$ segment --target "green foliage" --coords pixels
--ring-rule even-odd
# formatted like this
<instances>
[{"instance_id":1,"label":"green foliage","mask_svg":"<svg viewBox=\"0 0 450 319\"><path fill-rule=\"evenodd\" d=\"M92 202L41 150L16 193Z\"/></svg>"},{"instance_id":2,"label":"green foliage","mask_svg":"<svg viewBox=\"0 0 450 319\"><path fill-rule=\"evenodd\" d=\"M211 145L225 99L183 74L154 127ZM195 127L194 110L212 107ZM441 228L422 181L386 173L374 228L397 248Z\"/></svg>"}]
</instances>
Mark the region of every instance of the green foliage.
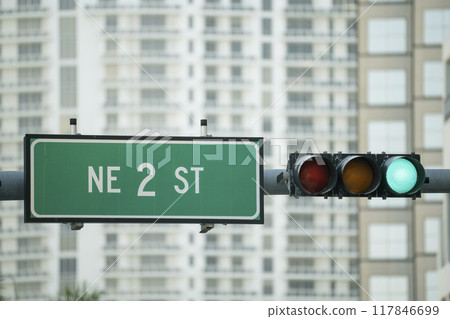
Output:
<instances>
[{"instance_id":1,"label":"green foliage","mask_svg":"<svg viewBox=\"0 0 450 319\"><path fill-rule=\"evenodd\" d=\"M2 294L3 286L4 278L2 274L0 274L0 301L5 301L6 299Z\"/></svg>"},{"instance_id":2,"label":"green foliage","mask_svg":"<svg viewBox=\"0 0 450 319\"><path fill-rule=\"evenodd\" d=\"M87 292L86 290L88 289L86 283L83 283L82 287L76 285L73 289L67 286L66 287L63 293L60 294L59 299L61 301L99 301L101 296L104 293L101 291L95 290L91 287Z\"/></svg>"}]
</instances>

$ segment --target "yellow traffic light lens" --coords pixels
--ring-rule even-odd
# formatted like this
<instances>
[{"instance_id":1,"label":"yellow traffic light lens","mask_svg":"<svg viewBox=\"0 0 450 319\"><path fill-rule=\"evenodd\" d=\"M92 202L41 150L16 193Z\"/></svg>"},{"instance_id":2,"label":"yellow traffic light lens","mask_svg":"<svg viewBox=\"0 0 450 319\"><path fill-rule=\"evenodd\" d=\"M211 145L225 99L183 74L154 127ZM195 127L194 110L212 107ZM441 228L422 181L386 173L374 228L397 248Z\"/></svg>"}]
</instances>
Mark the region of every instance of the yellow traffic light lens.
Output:
<instances>
[{"instance_id":1,"label":"yellow traffic light lens","mask_svg":"<svg viewBox=\"0 0 450 319\"><path fill-rule=\"evenodd\" d=\"M344 168L342 178L344 183L348 190L355 194L363 193L368 190L371 185L373 181L374 175L373 169L369 162L365 158L360 157L350 160Z\"/></svg>"}]
</instances>

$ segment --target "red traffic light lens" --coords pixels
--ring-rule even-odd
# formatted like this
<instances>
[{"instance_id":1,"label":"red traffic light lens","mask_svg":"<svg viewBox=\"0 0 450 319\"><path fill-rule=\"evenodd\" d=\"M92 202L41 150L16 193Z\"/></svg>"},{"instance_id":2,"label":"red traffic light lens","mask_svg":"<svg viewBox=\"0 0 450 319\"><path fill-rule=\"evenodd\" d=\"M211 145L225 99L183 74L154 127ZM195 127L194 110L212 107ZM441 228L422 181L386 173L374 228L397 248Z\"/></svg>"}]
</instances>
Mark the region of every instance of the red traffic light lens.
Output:
<instances>
[{"instance_id":1,"label":"red traffic light lens","mask_svg":"<svg viewBox=\"0 0 450 319\"><path fill-rule=\"evenodd\" d=\"M360 194L366 192L372 184L374 176L373 168L370 164L366 158L358 157L351 160L345 165L342 176L343 182L349 191L355 194Z\"/></svg>"},{"instance_id":2,"label":"red traffic light lens","mask_svg":"<svg viewBox=\"0 0 450 319\"><path fill-rule=\"evenodd\" d=\"M329 183L330 177L330 170L326 164L320 165L314 161L307 161L300 167L299 178L300 182L305 189L309 192L313 194L318 193L325 189Z\"/></svg>"}]
</instances>

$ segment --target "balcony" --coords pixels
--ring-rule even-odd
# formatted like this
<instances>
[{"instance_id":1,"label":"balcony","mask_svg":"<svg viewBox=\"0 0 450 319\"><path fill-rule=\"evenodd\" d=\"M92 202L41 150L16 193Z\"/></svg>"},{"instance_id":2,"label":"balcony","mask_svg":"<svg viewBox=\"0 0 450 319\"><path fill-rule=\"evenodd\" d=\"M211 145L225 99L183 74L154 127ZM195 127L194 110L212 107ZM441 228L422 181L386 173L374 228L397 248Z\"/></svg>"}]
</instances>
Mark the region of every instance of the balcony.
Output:
<instances>
[{"instance_id":1,"label":"balcony","mask_svg":"<svg viewBox=\"0 0 450 319\"><path fill-rule=\"evenodd\" d=\"M139 39L143 39L154 36L158 37L159 36L163 35L166 37L172 36L170 35L176 36L180 31L179 29L171 28L162 25L160 26L142 26L138 29L118 29L114 27L108 27L103 31L104 37L108 39L112 36L116 39L126 38Z\"/></svg>"},{"instance_id":2,"label":"balcony","mask_svg":"<svg viewBox=\"0 0 450 319\"><path fill-rule=\"evenodd\" d=\"M8 93L29 92L38 92L48 90L49 86L48 82L39 80L34 80L36 81L22 81L14 83L9 82L11 83L0 82L0 93Z\"/></svg>"},{"instance_id":3,"label":"balcony","mask_svg":"<svg viewBox=\"0 0 450 319\"><path fill-rule=\"evenodd\" d=\"M357 109L356 104L340 105L315 105L310 102L306 103L298 102L288 102L285 107L285 112L289 115L297 115L301 113L304 116L324 115L337 116L357 116Z\"/></svg>"},{"instance_id":4,"label":"balcony","mask_svg":"<svg viewBox=\"0 0 450 319\"><path fill-rule=\"evenodd\" d=\"M50 38L49 37L49 33L48 32L40 31L29 31L25 32L21 32L9 34L0 34L0 44L13 43L35 42L41 42L45 41Z\"/></svg>"},{"instance_id":5,"label":"balcony","mask_svg":"<svg viewBox=\"0 0 450 319\"><path fill-rule=\"evenodd\" d=\"M210 251L217 252L225 252L223 251L230 252L245 252L254 251L256 248L253 246L241 245L221 246L220 246L216 244L205 244L204 249L210 253L212 252Z\"/></svg>"},{"instance_id":6,"label":"balcony","mask_svg":"<svg viewBox=\"0 0 450 319\"><path fill-rule=\"evenodd\" d=\"M95 14L116 14L119 10L123 14L134 14L163 13L168 11L173 12L179 13L180 5L177 3L169 1L139 1L141 2L136 4L132 4L119 3L121 4L106 2L102 2L90 5L86 5L85 9Z\"/></svg>"},{"instance_id":7,"label":"balcony","mask_svg":"<svg viewBox=\"0 0 450 319\"><path fill-rule=\"evenodd\" d=\"M35 248L18 249L14 251L0 251L0 255L1 259L5 261L10 260L14 260L21 259L19 260L38 259L44 259L48 258L49 254L49 252L48 248L44 247L33 247Z\"/></svg>"},{"instance_id":8,"label":"balcony","mask_svg":"<svg viewBox=\"0 0 450 319\"><path fill-rule=\"evenodd\" d=\"M335 31L323 31L311 29L291 28L286 30L285 37L289 40L298 42L303 40L307 42L311 42L322 41L328 42L337 40L339 38L339 42L356 42L357 38L357 33L355 29L344 30L339 32Z\"/></svg>"},{"instance_id":9,"label":"balcony","mask_svg":"<svg viewBox=\"0 0 450 319\"><path fill-rule=\"evenodd\" d=\"M348 274L354 278L359 276L358 269L349 269L346 274L341 268L331 269L318 269L307 267L289 266L285 273L288 275L302 275L308 278L308 277L312 276L316 279L320 279L324 277L342 277L350 279Z\"/></svg>"},{"instance_id":10,"label":"balcony","mask_svg":"<svg viewBox=\"0 0 450 319\"><path fill-rule=\"evenodd\" d=\"M22 55L18 57L6 58L0 58L0 67L8 68L19 67L31 66L33 67L46 66L48 63L48 58L45 57L40 54L30 54L28 55Z\"/></svg>"},{"instance_id":11,"label":"balcony","mask_svg":"<svg viewBox=\"0 0 450 319\"><path fill-rule=\"evenodd\" d=\"M203 291L203 295L204 293L206 299L211 299L209 298L221 300L224 299L237 299L237 300L250 297L252 296L256 296L256 292L254 291L247 291L243 289L229 290L220 290L216 288L207 288Z\"/></svg>"},{"instance_id":12,"label":"balcony","mask_svg":"<svg viewBox=\"0 0 450 319\"><path fill-rule=\"evenodd\" d=\"M220 104L216 102L207 101L205 104L205 111L209 114L225 114L223 113L232 114L244 114L250 112L254 112L255 108L256 107L252 104L247 104L235 102L233 102L226 104Z\"/></svg>"},{"instance_id":13,"label":"balcony","mask_svg":"<svg viewBox=\"0 0 450 319\"><path fill-rule=\"evenodd\" d=\"M309 224L305 224L300 220L296 220L296 222L290 220L286 226L287 233L292 233L300 235L322 235L333 236L337 235L348 236L356 236L358 233L358 229L356 225L342 226L316 226Z\"/></svg>"},{"instance_id":14,"label":"balcony","mask_svg":"<svg viewBox=\"0 0 450 319\"><path fill-rule=\"evenodd\" d=\"M0 112L2 113L2 117L7 118L22 116L41 116L47 113L48 111L48 107L39 103L29 103L31 104L22 105L24 104L13 106L0 106Z\"/></svg>"},{"instance_id":15,"label":"balcony","mask_svg":"<svg viewBox=\"0 0 450 319\"><path fill-rule=\"evenodd\" d=\"M181 269L172 267L173 268L162 266L163 265L157 266L148 267L140 268L118 268L116 265L108 269L109 265L103 270L106 271L105 277L110 278L139 278L154 277L158 278L167 276L172 277L181 276L182 274Z\"/></svg>"},{"instance_id":16,"label":"balcony","mask_svg":"<svg viewBox=\"0 0 450 319\"><path fill-rule=\"evenodd\" d=\"M212 13L223 14L227 14L225 13L232 14L237 14L244 15L256 9L252 6L245 5L241 4L232 4L226 5L219 3L205 3L204 7L203 5L203 10L208 11L209 11L208 14Z\"/></svg>"},{"instance_id":17,"label":"balcony","mask_svg":"<svg viewBox=\"0 0 450 319\"><path fill-rule=\"evenodd\" d=\"M300 16L321 16L325 15L327 16L352 17L357 17L357 6L355 1L348 1L347 3L343 4L327 6L315 6L312 4L307 4L303 5L299 4L288 4L285 9L286 15L291 16L299 17Z\"/></svg>"},{"instance_id":18,"label":"balcony","mask_svg":"<svg viewBox=\"0 0 450 319\"><path fill-rule=\"evenodd\" d=\"M145 255L155 253L162 253L169 254L169 253L173 254L178 252L181 247L177 245L173 245L161 243L155 243L151 244L141 244L130 246L125 246L119 247L112 245L107 245L103 247L105 255L114 255L123 253L125 250L130 255Z\"/></svg>"},{"instance_id":19,"label":"balcony","mask_svg":"<svg viewBox=\"0 0 450 319\"><path fill-rule=\"evenodd\" d=\"M331 91L336 90L340 92L346 91L349 92L357 92L357 83L353 81L338 80L334 80L322 81L304 77L300 75L296 78L289 78L286 80L286 84L289 85L291 91Z\"/></svg>"},{"instance_id":20,"label":"balcony","mask_svg":"<svg viewBox=\"0 0 450 319\"><path fill-rule=\"evenodd\" d=\"M312 240L310 245L301 244L289 243L286 249L286 254L294 256L312 256L310 255L319 256L326 256L330 254L334 257L338 257L357 258L358 254L358 249L355 247L331 247L323 246L319 247L315 242L314 244Z\"/></svg>"},{"instance_id":21,"label":"balcony","mask_svg":"<svg viewBox=\"0 0 450 319\"><path fill-rule=\"evenodd\" d=\"M353 141L357 141L357 130L331 130L333 131L325 130L319 130L309 127L301 128L297 126L289 127L288 125L286 132L287 137L293 137L301 139L302 138L311 138L325 140L336 140Z\"/></svg>"},{"instance_id":22,"label":"balcony","mask_svg":"<svg viewBox=\"0 0 450 319\"><path fill-rule=\"evenodd\" d=\"M101 298L107 300L119 300L117 301L126 300L177 300L182 296L180 291L161 288L146 288L148 289L132 290L124 290L106 289L105 295Z\"/></svg>"},{"instance_id":23,"label":"balcony","mask_svg":"<svg viewBox=\"0 0 450 319\"><path fill-rule=\"evenodd\" d=\"M5 279L6 278L12 278L14 281L14 283L38 282L47 281L49 280L49 273L45 271L41 271L35 270L37 271L22 271L14 273L4 274Z\"/></svg>"},{"instance_id":24,"label":"balcony","mask_svg":"<svg viewBox=\"0 0 450 319\"><path fill-rule=\"evenodd\" d=\"M224 60L230 62L246 62L250 61L254 59L254 56L243 55L242 53L232 53L228 55L224 54L220 54L216 52L208 51L210 52L205 52L204 57L205 60L219 60L219 62L223 62Z\"/></svg>"},{"instance_id":25,"label":"balcony","mask_svg":"<svg viewBox=\"0 0 450 319\"><path fill-rule=\"evenodd\" d=\"M304 289L298 289L290 288L287 292L287 297L294 297L293 300L347 300L345 301L352 300L356 301L359 300L359 293L354 293L350 292L346 293L321 293L314 290Z\"/></svg>"},{"instance_id":26,"label":"balcony","mask_svg":"<svg viewBox=\"0 0 450 319\"><path fill-rule=\"evenodd\" d=\"M357 67L357 56L355 55L339 56L335 55L325 54L321 56L321 53L317 54L309 53L298 53L288 52L285 58L286 59L285 63L290 65L291 64L294 66L299 66L310 67L312 63L323 66L336 66L338 65L344 67Z\"/></svg>"},{"instance_id":27,"label":"balcony","mask_svg":"<svg viewBox=\"0 0 450 319\"><path fill-rule=\"evenodd\" d=\"M0 10L0 19L5 18L3 19L9 18L42 17L47 16L49 8L43 7L39 4L30 4L28 5L22 5L15 8L7 9Z\"/></svg>"},{"instance_id":28,"label":"balcony","mask_svg":"<svg viewBox=\"0 0 450 319\"><path fill-rule=\"evenodd\" d=\"M0 238L5 238L30 237L34 236L37 237L47 237L48 235L48 228L45 226L40 225L36 224L27 224L17 228L1 228L0 231Z\"/></svg>"},{"instance_id":29,"label":"balcony","mask_svg":"<svg viewBox=\"0 0 450 319\"><path fill-rule=\"evenodd\" d=\"M252 35L252 33L241 28L220 29L216 28L208 27L204 29L203 33L205 38L212 39L216 40L219 35L221 39L228 38L235 40L235 39L247 37Z\"/></svg>"}]
</instances>

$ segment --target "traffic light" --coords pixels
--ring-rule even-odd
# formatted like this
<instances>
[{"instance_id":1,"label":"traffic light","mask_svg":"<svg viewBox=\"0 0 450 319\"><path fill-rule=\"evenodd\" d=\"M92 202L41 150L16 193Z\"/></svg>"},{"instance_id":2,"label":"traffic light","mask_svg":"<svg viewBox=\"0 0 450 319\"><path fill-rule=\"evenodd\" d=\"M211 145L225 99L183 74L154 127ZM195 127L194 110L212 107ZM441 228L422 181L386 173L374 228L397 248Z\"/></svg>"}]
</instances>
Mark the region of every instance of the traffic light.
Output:
<instances>
[{"instance_id":1,"label":"traffic light","mask_svg":"<svg viewBox=\"0 0 450 319\"><path fill-rule=\"evenodd\" d=\"M289 174L289 194L296 197L307 196L336 197L380 197L384 198L391 197L409 197L413 198L420 197L420 191L425 181L425 171L420 162L420 156L416 154L345 154L341 153L333 154L310 154L290 153L287 170Z\"/></svg>"}]
</instances>

